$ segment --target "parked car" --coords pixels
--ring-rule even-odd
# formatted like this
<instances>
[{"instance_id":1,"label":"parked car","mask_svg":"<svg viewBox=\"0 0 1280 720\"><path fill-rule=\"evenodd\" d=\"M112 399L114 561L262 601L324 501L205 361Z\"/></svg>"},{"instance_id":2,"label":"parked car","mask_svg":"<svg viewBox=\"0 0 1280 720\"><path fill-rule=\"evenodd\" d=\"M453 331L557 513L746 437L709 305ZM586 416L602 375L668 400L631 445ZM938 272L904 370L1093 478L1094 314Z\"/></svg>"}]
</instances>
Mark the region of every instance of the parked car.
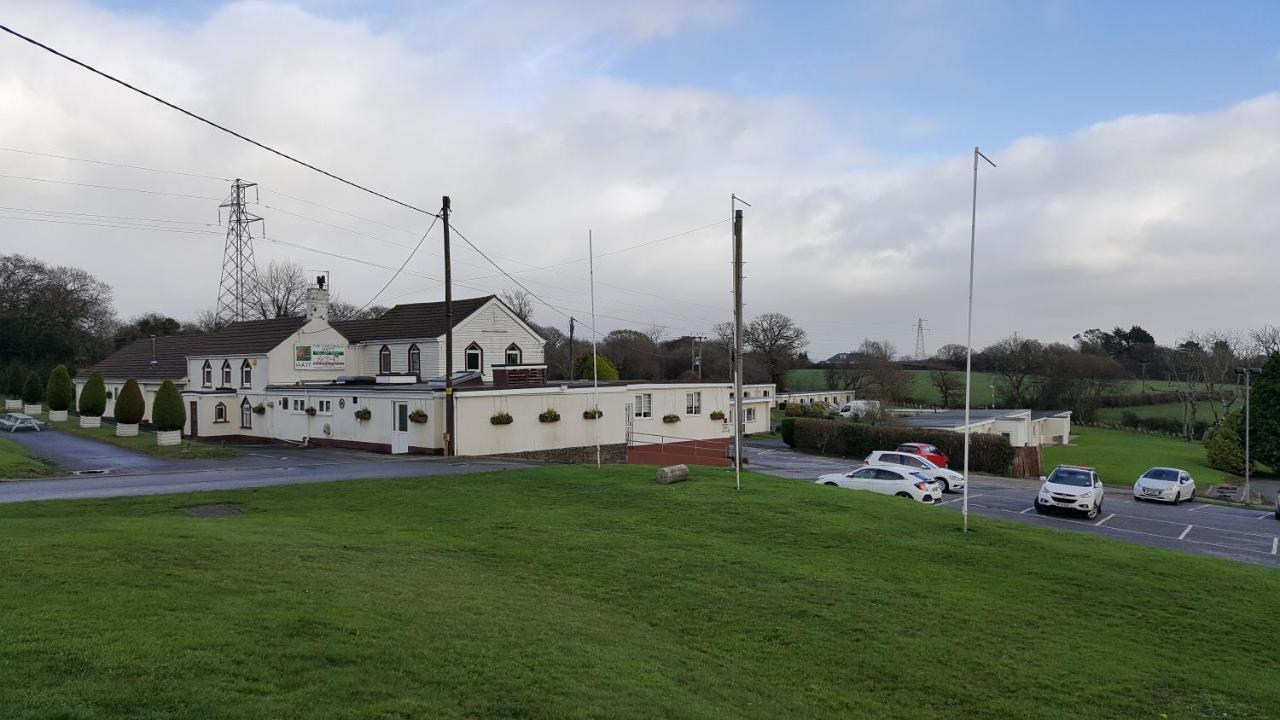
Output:
<instances>
[{"instance_id":1,"label":"parked car","mask_svg":"<svg viewBox=\"0 0 1280 720\"><path fill-rule=\"evenodd\" d=\"M946 468L949 466L949 458L933 445L922 443L903 443L895 451L914 454L924 457L939 467Z\"/></svg>"},{"instance_id":2,"label":"parked car","mask_svg":"<svg viewBox=\"0 0 1280 720\"><path fill-rule=\"evenodd\" d=\"M1047 478L1041 477L1043 483L1035 500L1034 506L1037 512L1044 513L1055 508L1080 512L1090 519L1096 518L1103 508L1103 484L1094 468L1068 465L1059 465Z\"/></svg>"},{"instance_id":3,"label":"parked car","mask_svg":"<svg viewBox=\"0 0 1280 720\"><path fill-rule=\"evenodd\" d=\"M868 465L890 465L903 466L919 472L933 480L940 483L943 492L958 491L964 488L965 480L963 475L957 472L940 467L923 456L904 452L888 451L873 451L863 462Z\"/></svg>"},{"instance_id":4,"label":"parked car","mask_svg":"<svg viewBox=\"0 0 1280 720\"><path fill-rule=\"evenodd\" d=\"M1196 489L1195 483L1191 475L1186 471L1175 468L1156 467L1148 470L1136 481L1133 490L1133 495L1136 500L1156 500L1170 502L1176 505L1185 500L1194 500Z\"/></svg>"},{"instance_id":5,"label":"parked car","mask_svg":"<svg viewBox=\"0 0 1280 720\"><path fill-rule=\"evenodd\" d=\"M912 499L920 502L933 504L941 501L941 490L938 484L922 474L905 467L895 466L864 466L847 473L840 473L823 475L815 481L820 484L862 490Z\"/></svg>"}]
</instances>

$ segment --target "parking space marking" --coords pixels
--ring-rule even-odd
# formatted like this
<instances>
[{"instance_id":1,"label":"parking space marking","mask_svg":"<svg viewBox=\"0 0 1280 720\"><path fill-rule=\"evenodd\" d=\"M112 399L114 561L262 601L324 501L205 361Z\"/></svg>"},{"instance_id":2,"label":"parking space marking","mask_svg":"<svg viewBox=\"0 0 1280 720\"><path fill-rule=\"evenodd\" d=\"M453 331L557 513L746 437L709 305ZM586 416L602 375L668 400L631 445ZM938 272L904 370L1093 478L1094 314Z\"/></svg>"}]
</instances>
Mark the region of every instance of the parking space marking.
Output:
<instances>
[{"instance_id":1,"label":"parking space marking","mask_svg":"<svg viewBox=\"0 0 1280 720\"><path fill-rule=\"evenodd\" d=\"M1207 503L1203 503L1187 511L1190 512L1200 511L1208 508L1215 507L1215 505Z\"/></svg>"},{"instance_id":2,"label":"parking space marking","mask_svg":"<svg viewBox=\"0 0 1280 720\"><path fill-rule=\"evenodd\" d=\"M1188 524L1181 534L1178 536L1177 540L1183 540L1190 531L1194 526L1190 524Z\"/></svg>"},{"instance_id":3,"label":"parking space marking","mask_svg":"<svg viewBox=\"0 0 1280 720\"><path fill-rule=\"evenodd\" d=\"M1116 515L1115 513L1112 513L1100 520L1095 523L1095 526L1101 526Z\"/></svg>"},{"instance_id":4,"label":"parking space marking","mask_svg":"<svg viewBox=\"0 0 1280 720\"><path fill-rule=\"evenodd\" d=\"M955 498L950 500L944 501L940 504L946 504L963 501L966 498L961 497L959 498ZM979 497L983 497L983 494L970 494L968 497L969 500Z\"/></svg>"},{"instance_id":5,"label":"parking space marking","mask_svg":"<svg viewBox=\"0 0 1280 720\"><path fill-rule=\"evenodd\" d=\"M1271 555L1277 555L1277 552L1280 547L1280 536L1276 537L1273 537Z\"/></svg>"},{"instance_id":6,"label":"parking space marking","mask_svg":"<svg viewBox=\"0 0 1280 720\"><path fill-rule=\"evenodd\" d=\"M1035 510L1034 506L1031 506L1021 511L1019 514L1027 514L1025 513L1031 512Z\"/></svg>"}]
</instances>

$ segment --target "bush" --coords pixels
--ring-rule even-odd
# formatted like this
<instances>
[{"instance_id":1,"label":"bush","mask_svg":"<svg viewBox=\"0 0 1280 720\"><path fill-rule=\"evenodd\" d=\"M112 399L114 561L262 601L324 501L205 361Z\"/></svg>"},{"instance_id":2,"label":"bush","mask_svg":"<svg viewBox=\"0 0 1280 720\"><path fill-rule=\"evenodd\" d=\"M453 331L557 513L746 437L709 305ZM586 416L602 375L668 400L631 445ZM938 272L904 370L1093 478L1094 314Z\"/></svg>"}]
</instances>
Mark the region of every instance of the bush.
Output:
<instances>
[{"instance_id":1,"label":"bush","mask_svg":"<svg viewBox=\"0 0 1280 720\"><path fill-rule=\"evenodd\" d=\"M58 365L51 373L46 389L45 396L51 411L66 411L71 409L73 400L73 387L69 373L64 365Z\"/></svg>"},{"instance_id":2,"label":"bush","mask_svg":"<svg viewBox=\"0 0 1280 720\"><path fill-rule=\"evenodd\" d=\"M583 418L587 420L593 420L598 419L603 416L602 410L596 408L583 411Z\"/></svg>"},{"instance_id":3,"label":"bush","mask_svg":"<svg viewBox=\"0 0 1280 720\"><path fill-rule=\"evenodd\" d=\"M26 376L19 366L15 365L10 367L5 375L0 378L3 382L2 390L9 399L22 399Z\"/></svg>"},{"instance_id":4,"label":"bush","mask_svg":"<svg viewBox=\"0 0 1280 720\"><path fill-rule=\"evenodd\" d=\"M106 393L104 381L100 373L94 372L90 376L79 398L79 412L82 416L99 417L104 413L106 406Z\"/></svg>"},{"instance_id":5,"label":"bush","mask_svg":"<svg viewBox=\"0 0 1280 720\"><path fill-rule=\"evenodd\" d=\"M574 378L581 380L593 380L593 374L592 353L587 353L578 359L574 366ZM598 380L603 381L616 381L620 378L618 372L612 363L605 356L597 354L598 362Z\"/></svg>"},{"instance_id":6,"label":"bush","mask_svg":"<svg viewBox=\"0 0 1280 720\"><path fill-rule=\"evenodd\" d=\"M21 396L24 403L31 405L40 404L44 398L44 386L39 377L36 373L32 372L28 376L22 391Z\"/></svg>"},{"instance_id":7,"label":"bush","mask_svg":"<svg viewBox=\"0 0 1280 720\"><path fill-rule=\"evenodd\" d=\"M795 427L797 420L794 418L783 418L780 422L780 432L782 440L790 447L795 447Z\"/></svg>"},{"instance_id":8,"label":"bush","mask_svg":"<svg viewBox=\"0 0 1280 720\"><path fill-rule=\"evenodd\" d=\"M1121 416L1119 423L1121 427L1134 429L1152 433L1159 433L1183 438L1183 422L1177 418L1161 417L1143 417L1132 411L1125 411ZM1194 420L1191 425L1192 437L1199 438L1204 437L1209 427L1209 423L1204 420Z\"/></svg>"},{"instance_id":9,"label":"bush","mask_svg":"<svg viewBox=\"0 0 1280 720\"><path fill-rule=\"evenodd\" d=\"M554 409L549 408L538 416L541 423L549 423L558 422L561 418L560 414Z\"/></svg>"},{"instance_id":10,"label":"bush","mask_svg":"<svg viewBox=\"0 0 1280 720\"><path fill-rule=\"evenodd\" d=\"M1208 466L1235 475L1242 475L1245 467L1245 456L1242 436L1242 416L1238 413L1233 413L1214 429L1206 446L1206 457Z\"/></svg>"},{"instance_id":11,"label":"bush","mask_svg":"<svg viewBox=\"0 0 1280 720\"><path fill-rule=\"evenodd\" d=\"M115 418L118 424L136 424L140 423L145 413L145 402L140 387L135 379L130 378L121 389L115 405Z\"/></svg>"},{"instance_id":12,"label":"bush","mask_svg":"<svg viewBox=\"0 0 1280 720\"><path fill-rule=\"evenodd\" d=\"M160 431L178 431L183 429L186 423L186 415L179 392L171 380L166 379L159 388L154 401L152 413L152 424Z\"/></svg>"},{"instance_id":13,"label":"bush","mask_svg":"<svg viewBox=\"0 0 1280 720\"><path fill-rule=\"evenodd\" d=\"M893 424L870 425L836 420L805 419L792 419L794 425L792 446L831 455L864 458L873 451L892 449L905 442L922 442L935 445L947 456L958 459L963 456L964 437L962 433L936 430L920 430ZM1009 475L1016 451L1003 436L984 434L970 434L970 470L1001 475ZM784 421L784 441L786 438L786 421Z\"/></svg>"},{"instance_id":14,"label":"bush","mask_svg":"<svg viewBox=\"0 0 1280 720\"><path fill-rule=\"evenodd\" d=\"M508 425L513 422L513 418L508 412L499 412L491 416L490 421L492 425Z\"/></svg>"}]
</instances>

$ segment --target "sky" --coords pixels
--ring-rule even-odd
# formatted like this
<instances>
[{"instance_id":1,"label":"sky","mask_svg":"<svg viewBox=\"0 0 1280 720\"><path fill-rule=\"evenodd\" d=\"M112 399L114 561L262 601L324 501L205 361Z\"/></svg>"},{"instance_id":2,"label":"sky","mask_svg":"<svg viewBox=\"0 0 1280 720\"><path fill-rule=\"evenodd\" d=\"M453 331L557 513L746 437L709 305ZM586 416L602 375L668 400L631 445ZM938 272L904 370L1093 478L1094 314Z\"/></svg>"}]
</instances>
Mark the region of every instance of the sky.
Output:
<instances>
[{"instance_id":1,"label":"sky","mask_svg":"<svg viewBox=\"0 0 1280 720\"><path fill-rule=\"evenodd\" d=\"M1028 2L769 3L740 1L496 2L0 2L0 22L254 138L408 203L434 211L449 194L458 231L539 297L534 320L566 329L569 315L590 327L588 232L595 250L597 329L661 327L668 337L702 334L731 317L729 194L745 198L746 315L785 312L807 330L815 360L881 337L912 353L917 319L926 320L926 350L965 340L974 145L997 162L979 175L973 339L979 347L1014 333L1065 342L1085 328L1142 325L1167 344L1194 330L1250 328L1280 322L1280 242L1280 3ZM260 183L250 210L265 219L256 260L291 260L329 276L339 298L363 306L408 261L377 304L442 299L439 226L411 256L431 218L334 182L216 131L7 35L0 44L0 250L85 268L112 285L122 318L151 310L189 319L216 303L224 239L218 207L236 177ZM487 295L515 284L454 237L455 296Z\"/></svg>"}]
</instances>

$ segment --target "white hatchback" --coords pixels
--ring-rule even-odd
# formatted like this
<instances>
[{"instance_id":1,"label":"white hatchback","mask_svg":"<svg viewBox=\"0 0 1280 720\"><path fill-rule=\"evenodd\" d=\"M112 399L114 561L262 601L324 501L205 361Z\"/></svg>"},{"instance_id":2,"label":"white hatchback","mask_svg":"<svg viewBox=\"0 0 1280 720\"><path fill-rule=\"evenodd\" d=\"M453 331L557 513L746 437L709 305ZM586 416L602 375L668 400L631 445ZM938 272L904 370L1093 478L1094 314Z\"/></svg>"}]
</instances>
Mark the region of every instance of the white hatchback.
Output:
<instances>
[{"instance_id":1,"label":"white hatchback","mask_svg":"<svg viewBox=\"0 0 1280 720\"><path fill-rule=\"evenodd\" d=\"M920 502L932 504L940 502L942 493L939 484L920 473L905 467L895 466L864 466L847 473L827 474L818 478L815 482L821 484L868 491L912 499Z\"/></svg>"},{"instance_id":2,"label":"white hatchback","mask_svg":"<svg viewBox=\"0 0 1280 720\"><path fill-rule=\"evenodd\" d=\"M943 492L956 491L962 490L965 485L965 479L963 474L949 469L940 467L925 457L909 453L893 451L874 451L863 461L868 465L884 466L888 465L905 467L916 471L941 484Z\"/></svg>"},{"instance_id":3,"label":"white hatchback","mask_svg":"<svg viewBox=\"0 0 1280 720\"><path fill-rule=\"evenodd\" d=\"M1133 490L1133 497L1138 500L1154 500L1170 502L1176 505L1185 500L1194 500L1196 491L1195 483L1189 472L1176 468L1156 467L1148 470L1136 481Z\"/></svg>"}]
</instances>

